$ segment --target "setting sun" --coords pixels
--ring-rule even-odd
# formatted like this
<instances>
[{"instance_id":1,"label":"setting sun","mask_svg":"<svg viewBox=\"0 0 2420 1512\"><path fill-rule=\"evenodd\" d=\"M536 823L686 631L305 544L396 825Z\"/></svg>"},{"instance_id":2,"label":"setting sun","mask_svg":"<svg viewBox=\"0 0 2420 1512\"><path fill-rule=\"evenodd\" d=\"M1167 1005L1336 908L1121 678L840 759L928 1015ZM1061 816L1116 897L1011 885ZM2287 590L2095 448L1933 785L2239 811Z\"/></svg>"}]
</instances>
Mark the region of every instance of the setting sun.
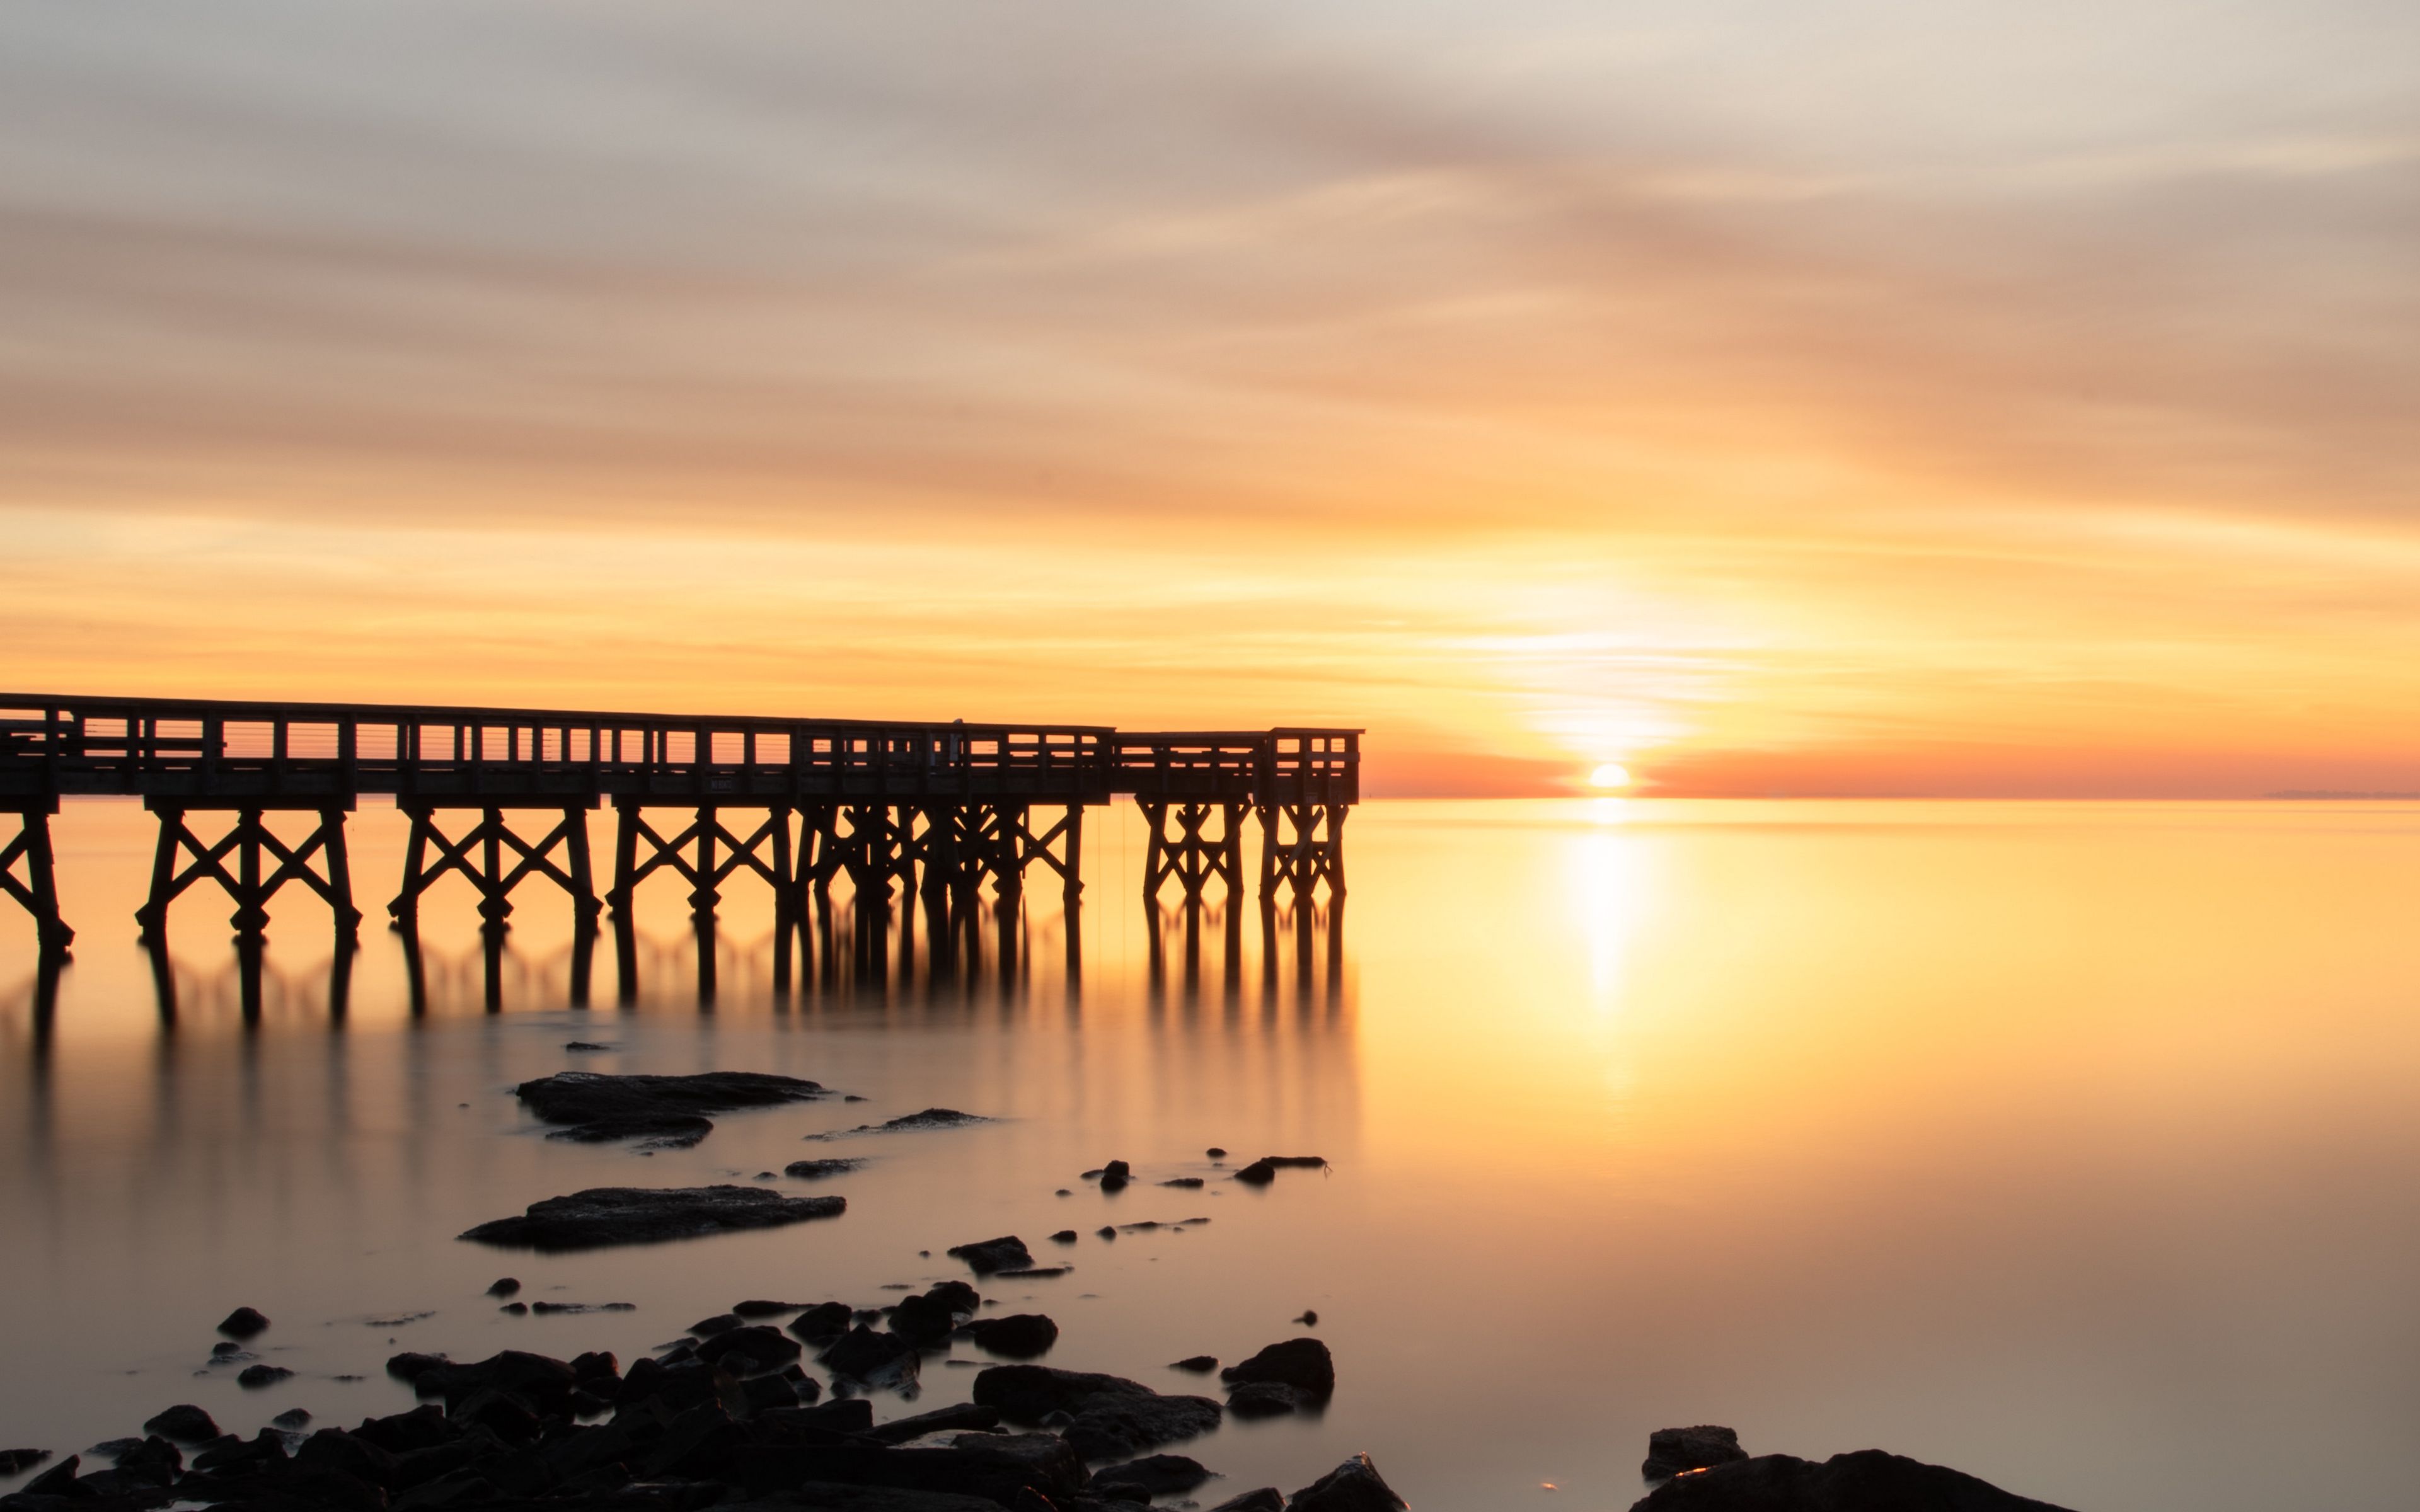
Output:
<instances>
[{"instance_id":1,"label":"setting sun","mask_svg":"<svg viewBox=\"0 0 2420 1512\"><path fill-rule=\"evenodd\" d=\"M1590 778L1590 786L1603 790L1620 789L1628 786L1632 779L1625 766L1613 763L1598 764L1592 771Z\"/></svg>"}]
</instances>

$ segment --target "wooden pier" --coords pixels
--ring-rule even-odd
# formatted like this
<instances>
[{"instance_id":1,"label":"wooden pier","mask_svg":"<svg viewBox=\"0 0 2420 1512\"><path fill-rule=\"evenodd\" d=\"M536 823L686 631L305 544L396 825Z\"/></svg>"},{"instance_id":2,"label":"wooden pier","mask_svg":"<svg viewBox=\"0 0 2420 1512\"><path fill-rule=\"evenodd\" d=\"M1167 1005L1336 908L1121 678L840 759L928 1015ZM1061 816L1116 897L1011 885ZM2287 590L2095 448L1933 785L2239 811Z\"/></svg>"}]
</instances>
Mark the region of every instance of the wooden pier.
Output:
<instances>
[{"instance_id":1,"label":"wooden pier","mask_svg":"<svg viewBox=\"0 0 2420 1512\"><path fill-rule=\"evenodd\" d=\"M239 941L265 933L271 901L291 885L318 896L345 939L358 927L345 824L365 795L389 796L411 822L400 887L386 908L398 928L412 930L428 887L450 874L469 881L489 931L502 932L525 882L559 888L586 927L608 909L627 920L639 886L660 872L683 881L693 914L710 919L726 883L750 877L769 886L784 928L805 919L808 902L845 876L861 902L908 895L1016 899L1037 863L1071 902L1080 892L1084 809L1133 797L1152 831L1142 894L1155 901L1171 879L1196 903L1215 879L1231 900L1242 898L1247 819L1260 821L1260 897L1343 895L1342 821L1358 795L1359 730L1288 728L1238 732L1124 732L1107 727L925 724L374 704L275 703L0 693L0 814L15 814L19 831L0 848L0 888L33 917L44 952L64 951L74 934L59 910L50 822L64 796L139 796L160 825L150 889L135 918L156 940L178 896L207 882L231 898ZM586 813L609 803L615 814L610 883L598 893ZM266 820L281 810L308 817L308 834L282 840Z\"/></svg>"}]
</instances>

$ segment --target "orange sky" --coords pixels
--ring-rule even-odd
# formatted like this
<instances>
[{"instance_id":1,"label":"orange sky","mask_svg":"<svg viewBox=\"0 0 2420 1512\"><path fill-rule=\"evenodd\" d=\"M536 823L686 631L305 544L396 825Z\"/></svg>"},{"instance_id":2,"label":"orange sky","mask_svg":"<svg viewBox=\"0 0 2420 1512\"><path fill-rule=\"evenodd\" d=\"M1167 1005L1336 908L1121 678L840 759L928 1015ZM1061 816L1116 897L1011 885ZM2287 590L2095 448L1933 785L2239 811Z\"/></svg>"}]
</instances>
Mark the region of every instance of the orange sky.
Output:
<instances>
[{"instance_id":1,"label":"orange sky","mask_svg":"<svg viewBox=\"0 0 2420 1512\"><path fill-rule=\"evenodd\" d=\"M1666 793L2254 794L2280 788L2420 789L2420 19L2358 4L1778 5L890 6L832 12L784 5L241 0L203 12L161 4L10 8L0 23L0 684L24 688L477 701L850 716L1369 726L1376 791L1551 792L1609 760Z\"/></svg>"}]
</instances>

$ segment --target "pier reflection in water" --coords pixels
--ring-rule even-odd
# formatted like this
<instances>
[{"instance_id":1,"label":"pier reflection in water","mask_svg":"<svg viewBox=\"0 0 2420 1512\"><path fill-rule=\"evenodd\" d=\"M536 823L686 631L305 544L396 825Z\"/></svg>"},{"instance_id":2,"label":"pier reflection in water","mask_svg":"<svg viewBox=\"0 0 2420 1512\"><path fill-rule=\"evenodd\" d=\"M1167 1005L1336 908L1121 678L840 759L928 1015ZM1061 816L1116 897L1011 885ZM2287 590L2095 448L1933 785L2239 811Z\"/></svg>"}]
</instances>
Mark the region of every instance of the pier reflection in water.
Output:
<instances>
[{"instance_id":1,"label":"pier reflection in water","mask_svg":"<svg viewBox=\"0 0 2420 1512\"><path fill-rule=\"evenodd\" d=\"M642 1352L743 1296L883 1301L883 1287L948 1275L947 1245L1016 1232L1074 1273L986 1289L1063 1327L1049 1363L1189 1388L1163 1361L1256 1350L1314 1307L1342 1379L1326 1417L1229 1427L1187 1449L1243 1488L1295 1485L1362 1448L1421 1506L1499 1506L1555 1481L1559 1502L1627 1506L1645 1433L1677 1422L1731 1422L1753 1446L1816 1454L1879 1443L2083 1508L2402 1507L2420 1471L2410 1259L2420 1235L2420 937L2408 928L2420 806L1372 804L1357 811L1351 905L1262 910L1255 895L1140 907L1140 824L1092 830L1083 906L1043 896L936 913L922 894L862 902L840 885L787 944L761 889L734 888L702 935L677 886L642 887L628 931L577 932L567 900L528 901L492 939L456 878L427 900L416 938L371 927L346 955L298 902L256 953L230 945L222 909L184 909L156 954L133 939L151 836L132 805L70 803L63 901L84 926L64 969L39 961L27 931L0 936L0 1329L26 1368L0 1376L0 1423L12 1440L73 1451L188 1399L246 1435L290 1405L345 1423L410 1405L379 1366L396 1349ZM756 1181L847 1196L845 1220L687 1244L535 1257L457 1242L468 1226L584 1186ZM572 1068L655 1073L744 1068L808 1077L869 1101L721 1115L701 1146L652 1153L546 1139L510 1096L515 1082ZM297 1376L253 1394L203 1365L212 1322L241 1303L278 1320L255 1347ZM1260 1191L1218 1180L1207 1147L1331 1159ZM535 1300L637 1303L636 1313L505 1319L481 1292L506 1273ZM809 1140L939 1104L998 1119L980 1129ZM358 867L393 865L405 826L375 807L354 818ZM793 1160L863 1155L865 1170L811 1186L778 1174ZM1113 1157L1137 1163L1136 1186L1112 1199L1075 1179ZM918 1410L963 1398L973 1372L934 1362ZM1096 1238L1100 1226L1199 1216L1209 1227Z\"/></svg>"}]
</instances>

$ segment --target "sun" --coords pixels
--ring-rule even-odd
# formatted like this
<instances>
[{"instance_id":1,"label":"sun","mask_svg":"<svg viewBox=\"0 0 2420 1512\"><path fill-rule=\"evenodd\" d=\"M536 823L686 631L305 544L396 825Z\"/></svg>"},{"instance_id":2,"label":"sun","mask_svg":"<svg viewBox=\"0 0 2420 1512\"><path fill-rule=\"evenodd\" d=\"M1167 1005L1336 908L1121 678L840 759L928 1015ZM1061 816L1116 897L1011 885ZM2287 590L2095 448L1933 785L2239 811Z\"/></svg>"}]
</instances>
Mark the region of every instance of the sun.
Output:
<instances>
[{"instance_id":1,"label":"sun","mask_svg":"<svg viewBox=\"0 0 2420 1512\"><path fill-rule=\"evenodd\" d=\"M1590 783L1591 787L1602 790L1612 790L1627 787L1631 781L1630 774L1622 765L1613 763L1606 763L1596 766L1590 775Z\"/></svg>"}]
</instances>

